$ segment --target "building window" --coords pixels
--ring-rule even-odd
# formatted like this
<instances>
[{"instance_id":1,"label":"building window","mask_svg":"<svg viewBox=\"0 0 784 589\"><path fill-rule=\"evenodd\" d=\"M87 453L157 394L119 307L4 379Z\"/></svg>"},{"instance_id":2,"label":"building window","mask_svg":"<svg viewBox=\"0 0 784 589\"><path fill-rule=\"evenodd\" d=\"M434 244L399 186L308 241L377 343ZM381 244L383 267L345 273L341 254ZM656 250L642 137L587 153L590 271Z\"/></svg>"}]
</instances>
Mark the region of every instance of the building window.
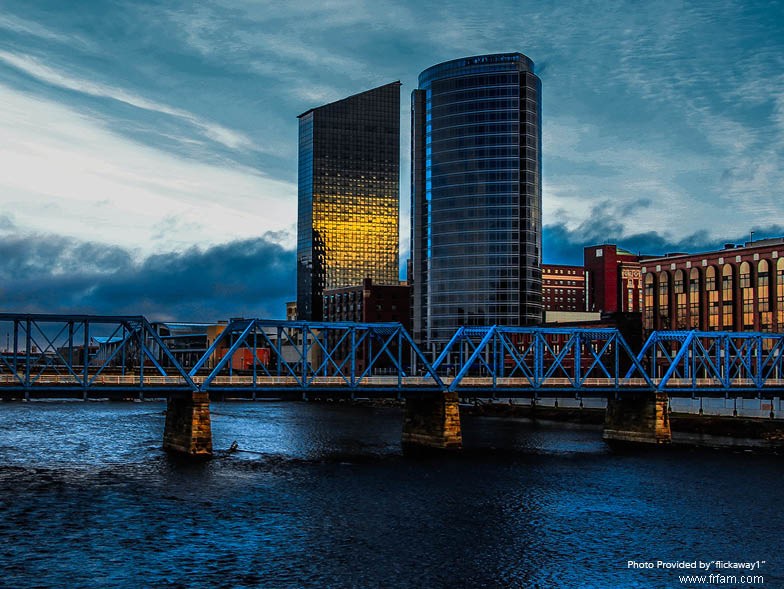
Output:
<instances>
[{"instance_id":1,"label":"building window","mask_svg":"<svg viewBox=\"0 0 784 589\"><path fill-rule=\"evenodd\" d=\"M759 329L762 331L772 331L772 318L770 310L770 271L768 262L765 260L761 260L758 265L757 274L757 306L759 313L760 322Z\"/></svg>"},{"instance_id":2,"label":"building window","mask_svg":"<svg viewBox=\"0 0 784 589\"><path fill-rule=\"evenodd\" d=\"M716 273L716 268L713 266L708 266L706 270L705 280L706 284L706 289L708 293L708 330L718 330L719 326L719 291L717 290Z\"/></svg>"},{"instance_id":3,"label":"building window","mask_svg":"<svg viewBox=\"0 0 784 589\"><path fill-rule=\"evenodd\" d=\"M722 270L722 327L726 330L732 330L734 317L734 292L733 267L729 264L725 264Z\"/></svg>"},{"instance_id":4,"label":"building window","mask_svg":"<svg viewBox=\"0 0 784 589\"><path fill-rule=\"evenodd\" d=\"M685 277L684 271L679 269L674 273L674 290L676 301L676 305L674 321L673 323L677 329L683 329L687 327L687 295L684 287Z\"/></svg>"},{"instance_id":5,"label":"building window","mask_svg":"<svg viewBox=\"0 0 784 589\"><path fill-rule=\"evenodd\" d=\"M780 332L784 327L784 258L780 258L777 263L776 277L777 307L777 324Z\"/></svg>"},{"instance_id":6,"label":"building window","mask_svg":"<svg viewBox=\"0 0 784 589\"><path fill-rule=\"evenodd\" d=\"M755 308L754 301L754 291L752 287L751 270L751 265L747 262L743 262L740 267L739 274L739 283L741 290L742 309L743 319L743 330L754 330L754 325Z\"/></svg>"},{"instance_id":7,"label":"building window","mask_svg":"<svg viewBox=\"0 0 784 589\"><path fill-rule=\"evenodd\" d=\"M689 282L689 327L693 329L699 329L700 325L700 283L699 270L695 268L690 269Z\"/></svg>"},{"instance_id":8,"label":"building window","mask_svg":"<svg viewBox=\"0 0 784 589\"><path fill-rule=\"evenodd\" d=\"M659 276L659 307L660 329L670 329L669 297L669 292L670 286L668 272L661 272Z\"/></svg>"},{"instance_id":9,"label":"building window","mask_svg":"<svg viewBox=\"0 0 784 589\"><path fill-rule=\"evenodd\" d=\"M653 330L654 326L653 322L654 312L655 286L654 276L651 274L645 274L644 291L644 318L645 328L648 330Z\"/></svg>"}]
</instances>

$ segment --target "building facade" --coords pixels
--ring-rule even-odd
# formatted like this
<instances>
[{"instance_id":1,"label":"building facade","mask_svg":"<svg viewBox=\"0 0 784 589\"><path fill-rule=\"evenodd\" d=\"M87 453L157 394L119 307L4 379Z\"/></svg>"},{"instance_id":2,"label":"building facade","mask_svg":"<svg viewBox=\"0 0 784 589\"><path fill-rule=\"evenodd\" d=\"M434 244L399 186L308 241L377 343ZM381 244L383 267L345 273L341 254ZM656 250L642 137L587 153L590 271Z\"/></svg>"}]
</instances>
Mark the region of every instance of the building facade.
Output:
<instances>
[{"instance_id":1,"label":"building facade","mask_svg":"<svg viewBox=\"0 0 784 589\"><path fill-rule=\"evenodd\" d=\"M323 296L324 320L328 322L355 322L366 323L389 322L400 322L410 333L410 288L407 284L385 285L374 284L371 278L365 278L360 285L330 290L325 290Z\"/></svg>"},{"instance_id":2,"label":"building facade","mask_svg":"<svg viewBox=\"0 0 784 589\"><path fill-rule=\"evenodd\" d=\"M299 320L323 321L323 290L360 284L367 277L380 284L398 284L399 228L400 82L395 82L307 111L299 117L297 276L297 311Z\"/></svg>"},{"instance_id":3,"label":"building facade","mask_svg":"<svg viewBox=\"0 0 784 589\"><path fill-rule=\"evenodd\" d=\"M544 310L548 312L582 312L586 311L585 300L585 281L584 270L582 266L542 264L542 294Z\"/></svg>"},{"instance_id":4,"label":"building facade","mask_svg":"<svg viewBox=\"0 0 784 589\"><path fill-rule=\"evenodd\" d=\"M693 254L674 253L659 257L645 257L640 261L644 289L644 326L646 330L672 330L695 329L706 331L784 331L784 238L773 238L746 243L742 245L728 244L722 250Z\"/></svg>"},{"instance_id":5,"label":"building facade","mask_svg":"<svg viewBox=\"0 0 784 589\"><path fill-rule=\"evenodd\" d=\"M604 244L584 248L584 257L586 300L586 310L607 313L642 313L643 297L640 259L637 255L622 249L614 244Z\"/></svg>"},{"instance_id":6,"label":"building facade","mask_svg":"<svg viewBox=\"0 0 784 589\"><path fill-rule=\"evenodd\" d=\"M412 138L411 273L414 338L432 346L447 341L460 325L538 325L542 320L541 232L541 84L530 59L518 52L462 58L434 66L420 73L419 86L412 94Z\"/></svg>"}]
</instances>

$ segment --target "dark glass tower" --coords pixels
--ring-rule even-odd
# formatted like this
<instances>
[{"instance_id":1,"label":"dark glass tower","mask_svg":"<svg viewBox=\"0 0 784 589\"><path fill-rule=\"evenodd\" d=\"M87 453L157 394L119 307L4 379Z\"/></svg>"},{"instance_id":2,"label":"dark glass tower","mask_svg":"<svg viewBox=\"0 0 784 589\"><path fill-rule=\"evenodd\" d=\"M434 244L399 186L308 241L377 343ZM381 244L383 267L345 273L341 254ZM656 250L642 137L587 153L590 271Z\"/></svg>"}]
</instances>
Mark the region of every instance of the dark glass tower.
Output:
<instances>
[{"instance_id":1,"label":"dark glass tower","mask_svg":"<svg viewBox=\"0 0 784 589\"><path fill-rule=\"evenodd\" d=\"M308 111L299 116L297 277L297 311L299 320L323 320L322 294L324 290L361 284L363 278L371 278L374 284L398 284L399 216L400 82L394 82Z\"/></svg>"},{"instance_id":2,"label":"dark glass tower","mask_svg":"<svg viewBox=\"0 0 784 589\"><path fill-rule=\"evenodd\" d=\"M419 74L419 88L412 93L412 167L411 238L414 336L417 340L437 344L447 341L460 325L530 325L542 322L541 244L541 84L531 60L520 52L462 58L434 66Z\"/></svg>"}]
</instances>

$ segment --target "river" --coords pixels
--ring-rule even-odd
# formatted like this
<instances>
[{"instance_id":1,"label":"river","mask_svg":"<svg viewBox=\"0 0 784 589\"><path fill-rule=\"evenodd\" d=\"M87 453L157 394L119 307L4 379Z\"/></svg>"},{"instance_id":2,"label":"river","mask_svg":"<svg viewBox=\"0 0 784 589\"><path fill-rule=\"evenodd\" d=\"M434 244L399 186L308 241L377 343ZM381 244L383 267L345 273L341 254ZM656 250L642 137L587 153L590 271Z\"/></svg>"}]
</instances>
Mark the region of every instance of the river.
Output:
<instances>
[{"instance_id":1,"label":"river","mask_svg":"<svg viewBox=\"0 0 784 589\"><path fill-rule=\"evenodd\" d=\"M448 457L403 458L399 444L402 413L397 409L277 402L212 404L214 448L226 450L235 440L242 451L195 464L172 459L160 450L164 421L164 403L0 403L0 586L12 588L178 587L379 587L662 588L685 587L677 577L695 571L630 568L629 562L761 562L753 573L764 577L764 584L698 584L694 586L783 587L784 460L779 456L728 450L688 449L614 453L601 442L601 428L473 416L463 420L465 451ZM723 569L721 574L750 574Z\"/></svg>"}]
</instances>

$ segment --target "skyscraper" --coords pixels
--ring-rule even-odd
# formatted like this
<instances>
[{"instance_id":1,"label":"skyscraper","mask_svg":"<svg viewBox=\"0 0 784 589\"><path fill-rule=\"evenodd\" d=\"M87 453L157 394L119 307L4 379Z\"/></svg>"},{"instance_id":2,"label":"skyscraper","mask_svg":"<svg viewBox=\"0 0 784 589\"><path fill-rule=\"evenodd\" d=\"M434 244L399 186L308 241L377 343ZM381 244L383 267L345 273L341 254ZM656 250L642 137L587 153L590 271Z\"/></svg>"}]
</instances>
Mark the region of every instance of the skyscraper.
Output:
<instances>
[{"instance_id":1,"label":"skyscraper","mask_svg":"<svg viewBox=\"0 0 784 589\"><path fill-rule=\"evenodd\" d=\"M419 88L412 93L412 164L411 241L413 296L413 329L415 339L436 344L446 341L460 325L528 325L542 322L541 238L541 84L531 60L520 52L462 58L430 67L419 75Z\"/></svg>"},{"instance_id":2,"label":"skyscraper","mask_svg":"<svg viewBox=\"0 0 784 589\"><path fill-rule=\"evenodd\" d=\"M399 188L400 82L394 82L299 114L298 221L297 260L297 306L299 320L323 320L322 294L324 290L361 284L365 277L377 284L398 284L399 226Z\"/></svg>"}]
</instances>

